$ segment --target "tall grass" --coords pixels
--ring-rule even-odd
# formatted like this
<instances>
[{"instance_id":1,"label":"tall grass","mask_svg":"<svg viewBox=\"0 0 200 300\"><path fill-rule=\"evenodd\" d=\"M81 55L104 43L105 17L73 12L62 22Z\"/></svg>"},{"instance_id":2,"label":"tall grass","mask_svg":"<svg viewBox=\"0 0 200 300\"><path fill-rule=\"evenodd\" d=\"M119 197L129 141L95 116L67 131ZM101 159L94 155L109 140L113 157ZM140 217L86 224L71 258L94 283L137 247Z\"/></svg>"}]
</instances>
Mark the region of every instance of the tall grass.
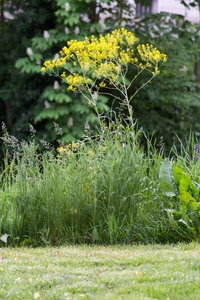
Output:
<instances>
[{"instance_id":1,"label":"tall grass","mask_svg":"<svg viewBox=\"0 0 200 300\"><path fill-rule=\"evenodd\" d=\"M160 187L159 178L159 171L164 155L163 148L158 152L148 141L146 153L137 142L134 148L129 133L125 131L122 136L116 131L111 132L108 130L104 135L97 138L88 138L81 142L63 147L58 151L53 150L39 153L39 146L33 137L32 142L20 142L15 140L12 155L6 154L5 159L5 165L1 175L0 200L0 235L9 234L8 244L15 245L44 245L49 244L53 245L79 243L101 244L148 243L161 243L181 241L185 239L175 231L167 215L166 209L170 207L170 199L164 196Z\"/></svg>"}]
</instances>

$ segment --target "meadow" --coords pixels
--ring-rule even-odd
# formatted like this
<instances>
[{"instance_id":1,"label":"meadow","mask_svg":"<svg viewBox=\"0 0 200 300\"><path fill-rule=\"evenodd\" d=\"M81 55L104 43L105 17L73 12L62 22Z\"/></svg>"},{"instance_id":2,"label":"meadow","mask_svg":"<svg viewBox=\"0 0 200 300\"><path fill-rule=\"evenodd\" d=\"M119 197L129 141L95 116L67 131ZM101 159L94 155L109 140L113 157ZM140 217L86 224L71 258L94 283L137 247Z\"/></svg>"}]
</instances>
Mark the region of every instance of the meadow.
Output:
<instances>
[{"instance_id":1,"label":"meadow","mask_svg":"<svg viewBox=\"0 0 200 300\"><path fill-rule=\"evenodd\" d=\"M200 266L199 261L200 249L199 245L194 242L190 244L185 244L181 243L175 246L170 245L126 246L88 246L86 245L76 246L32 248L6 248L0 249L0 280L1 284L0 293L0 299L8 299L12 300L19 299L65 299L69 300L80 299L123 299L150 300L157 299L168 300L199 299L200 281Z\"/></svg>"}]
</instances>

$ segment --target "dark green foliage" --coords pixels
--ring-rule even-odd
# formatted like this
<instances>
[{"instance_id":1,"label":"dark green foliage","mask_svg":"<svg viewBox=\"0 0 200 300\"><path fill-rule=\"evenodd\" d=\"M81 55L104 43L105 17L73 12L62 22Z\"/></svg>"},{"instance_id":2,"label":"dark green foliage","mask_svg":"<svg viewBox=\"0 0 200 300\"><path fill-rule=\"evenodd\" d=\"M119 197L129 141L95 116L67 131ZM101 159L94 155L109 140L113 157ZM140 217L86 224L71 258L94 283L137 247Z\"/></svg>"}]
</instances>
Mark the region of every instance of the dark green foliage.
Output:
<instances>
[{"instance_id":1,"label":"dark green foliage","mask_svg":"<svg viewBox=\"0 0 200 300\"><path fill-rule=\"evenodd\" d=\"M27 138L29 130L29 123L34 124L34 110L40 102L40 95L43 89L42 82L42 75L24 74L18 69L15 68L15 61L26 54L26 50L30 45L30 40L34 35L41 34L47 28L55 25L54 17L55 3L47 0L41 1L35 0L30 2L13 0L8 3L10 4L4 7L5 12L9 12L13 18L4 18L0 24L0 36L1 40L0 47L0 63L2 67L0 69L0 81L1 83L0 98L2 109L1 121L5 122L12 133L21 138ZM37 64L34 68L39 68Z\"/></svg>"},{"instance_id":2,"label":"dark green foliage","mask_svg":"<svg viewBox=\"0 0 200 300\"><path fill-rule=\"evenodd\" d=\"M154 134L158 141L163 137L164 142L169 149L176 139L176 134L183 140L188 137L191 130L196 132L200 130L198 121L199 107L199 95L196 91L196 79L194 74L195 64L195 58L198 51L199 41L196 37L196 30L194 25L189 22L184 20L182 16L172 15L165 13L154 15L149 15L143 20L137 22L134 29L136 36L139 36L140 43L147 43L156 45L159 50L167 54L168 60L162 67L158 76L147 86L138 93L132 102L134 110L134 115L137 120L139 125L150 134ZM139 86L146 81L148 77L148 73L140 78L139 77L138 83L129 94L134 93Z\"/></svg>"},{"instance_id":3,"label":"dark green foliage","mask_svg":"<svg viewBox=\"0 0 200 300\"><path fill-rule=\"evenodd\" d=\"M96 119L94 112L86 106L79 94L73 94L67 90L65 85L61 84L58 90L53 89L55 78L41 75L41 64L48 59L52 59L66 43L70 39L82 39L93 34L98 35L105 30L100 24L100 13L107 11L111 14L103 21L109 30L122 26L122 21L126 21L129 17L134 18L134 9L126 1L118 0L114 7L109 6L112 1L98 1L94 0L68 1L71 9L65 10L66 1L62 0L49 1L45 0L40 1L36 0L30 2L14 0L4 9L15 15L13 20L2 20L0 27L1 44L0 49L1 54L0 59L1 66L0 75L1 89L0 94L1 118L17 137L28 138L29 123L34 125L40 137L48 137L49 141L54 142L56 137L52 130L54 120L63 128L63 141L69 141L82 136L84 124L87 120L95 129ZM163 14L159 15L150 15L145 19L136 22L134 26L129 25L141 42L154 44L163 52L168 55L168 61L161 70L161 74L132 100L134 116L138 121L139 127L142 127L151 134L155 131L154 136L158 141L163 135L165 144L170 148L174 141L176 132L183 140L191 129L195 131L199 131L198 118L198 98L195 92L195 85L194 68L196 51L198 47L198 40L195 35L196 28L179 16ZM148 74L146 76L142 76L130 91L130 96L146 81ZM108 99L104 97L99 103L103 111L108 108ZM26 52L28 47L32 49L34 55L28 56ZM50 37L45 40L43 31L48 31ZM80 32L78 35L74 33L77 26ZM149 5L148 1L144 1L143 5ZM130 69L130 79L133 74ZM68 127L69 123L74 125Z\"/></svg>"},{"instance_id":4,"label":"dark green foliage","mask_svg":"<svg viewBox=\"0 0 200 300\"><path fill-rule=\"evenodd\" d=\"M189 8L191 5L191 7L195 7L200 5L200 1L198 0L190 0L189 2L184 0L180 0L181 4L185 5L184 6Z\"/></svg>"}]
</instances>

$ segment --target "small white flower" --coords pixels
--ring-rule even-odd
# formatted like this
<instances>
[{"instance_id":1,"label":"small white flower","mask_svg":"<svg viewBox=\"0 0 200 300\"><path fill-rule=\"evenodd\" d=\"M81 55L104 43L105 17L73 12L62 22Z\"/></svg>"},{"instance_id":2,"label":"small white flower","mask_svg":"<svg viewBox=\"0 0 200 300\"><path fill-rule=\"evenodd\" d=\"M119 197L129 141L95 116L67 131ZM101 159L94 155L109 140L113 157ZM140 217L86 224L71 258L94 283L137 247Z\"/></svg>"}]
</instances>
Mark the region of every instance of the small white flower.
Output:
<instances>
[{"instance_id":1,"label":"small white flower","mask_svg":"<svg viewBox=\"0 0 200 300\"><path fill-rule=\"evenodd\" d=\"M37 65L41 65L41 61L39 59L36 63Z\"/></svg>"},{"instance_id":2,"label":"small white flower","mask_svg":"<svg viewBox=\"0 0 200 300\"><path fill-rule=\"evenodd\" d=\"M56 53L54 59L56 62L59 58L59 54L57 53Z\"/></svg>"},{"instance_id":3,"label":"small white flower","mask_svg":"<svg viewBox=\"0 0 200 300\"><path fill-rule=\"evenodd\" d=\"M67 124L69 128L73 126L73 119L74 118L70 117Z\"/></svg>"},{"instance_id":4,"label":"small white flower","mask_svg":"<svg viewBox=\"0 0 200 300\"><path fill-rule=\"evenodd\" d=\"M45 99L44 105L46 109L49 109L51 107L50 103L46 100Z\"/></svg>"},{"instance_id":5,"label":"small white flower","mask_svg":"<svg viewBox=\"0 0 200 300\"><path fill-rule=\"evenodd\" d=\"M45 40L48 40L50 36L47 30L45 30L43 34Z\"/></svg>"},{"instance_id":6,"label":"small white flower","mask_svg":"<svg viewBox=\"0 0 200 300\"><path fill-rule=\"evenodd\" d=\"M70 10L70 6L68 2L66 2L65 5L65 10L66 12Z\"/></svg>"},{"instance_id":7,"label":"small white flower","mask_svg":"<svg viewBox=\"0 0 200 300\"><path fill-rule=\"evenodd\" d=\"M70 33L70 31L68 27L65 27L65 33L68 34Z\"/></svg>"},{"instance_id":8,"label":"small white flower","mask_svg":"<svg viewBox=\"0 0 200 300\"><path fill-rule=\"evenodd\" d=\"M33 54L33 52L31 48L29 46L26 50L26 51L28 55L28 56L32 56Z\"/></svg>"},{"instance_id":9,"label":"small white flower","mask_svg":"<svg viewBox=\"0 0 200 300\"><path fill-rule=\"evenodd\" d=\"M78 35L80 32L80 30L78 26L76 26L74 32L74 33Z\"/></svg>"},{"instance_id":10,"label":"small white flower","mask_svg":"<svg viewBox=\"0 0 200 300\"><path fill-rule=\"evenodd\" d=\"M56 90L58 90L60 86L58 82L59 81L54 81L53 88Z\"/></svg>"},{"instance_id":11,"label":"small white flower","mask_svg":"<svg viewBox=\"0 0 200 300\"><path fill-rule=\"evenodd\" d=\"M9 235L5 234L3 235L2 235L0 239L4 242L7 243L7 239Z\"/></svg>"}]
</instances>

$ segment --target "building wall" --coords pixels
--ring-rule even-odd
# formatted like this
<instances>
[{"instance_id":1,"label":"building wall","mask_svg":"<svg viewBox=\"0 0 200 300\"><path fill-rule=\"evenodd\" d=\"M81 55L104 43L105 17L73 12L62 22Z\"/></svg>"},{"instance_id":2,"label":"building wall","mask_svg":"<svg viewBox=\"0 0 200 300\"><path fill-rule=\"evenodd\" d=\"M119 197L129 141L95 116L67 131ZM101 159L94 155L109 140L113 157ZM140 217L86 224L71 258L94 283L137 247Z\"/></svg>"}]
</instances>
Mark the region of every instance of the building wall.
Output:
<instances>
[{"instance_id":1,"label":"building wall","mask_svg":"<svg viewBox=\"0 0 200 300\"><path fill-rule=\"evenodd\" d=\"M152 0L155 1L155 5L157 6L157 12L166 12L183 15L185 18L186 19L194 23L200 23L200 17L199 8L197 7L192 7L189 9L185 8L184 5L181 4L179 0Z\"/></svg>"}]
</instances>

